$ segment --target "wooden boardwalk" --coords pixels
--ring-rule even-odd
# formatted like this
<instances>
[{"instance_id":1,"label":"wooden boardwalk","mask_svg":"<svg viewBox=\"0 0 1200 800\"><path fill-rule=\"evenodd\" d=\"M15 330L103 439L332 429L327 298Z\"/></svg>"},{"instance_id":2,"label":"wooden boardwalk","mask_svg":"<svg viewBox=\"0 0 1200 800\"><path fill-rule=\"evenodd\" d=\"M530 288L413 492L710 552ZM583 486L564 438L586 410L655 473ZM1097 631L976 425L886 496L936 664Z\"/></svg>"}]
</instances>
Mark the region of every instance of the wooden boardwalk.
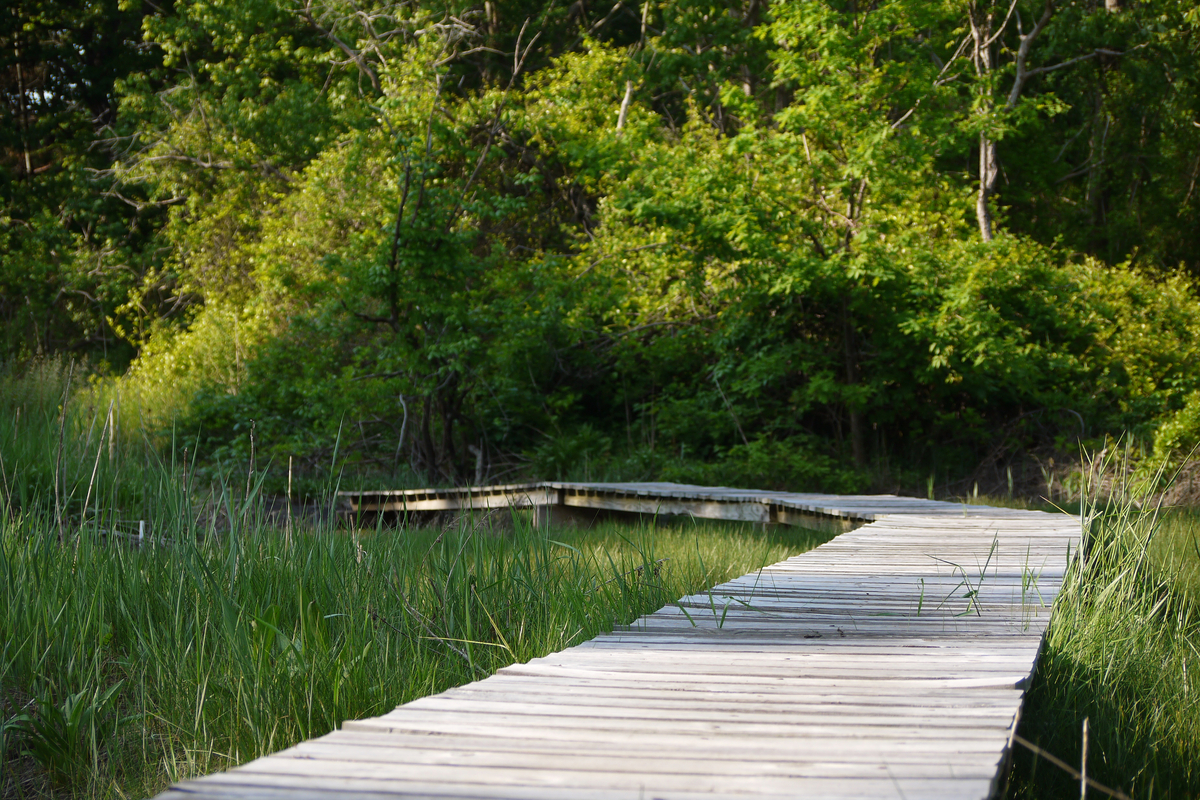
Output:
<instances>
[{"instance_id":1,"label":"wooden boardwalk","mask_svg":"<svg viewBox=\"0 0 1200 800\"><path fill-rule=\"evenodd\" d=\"M594 483L542 482L534 483L443 489L426 489L339 493L348 516L369 519L378 514L409 515L503 508L535 509L544 522L589 522L597 513L610 512L662 515L680 515L732 521L795 525L833 532L847 531L885 515L894 513L977 517L1008 513L1000 509L885 495L860 496L807 494L666 483Z\"/></svg>"},{"instance_id":2,"label":"wooden boardwalk","mask_svg":"<svg viewBox=\"0 0 1200 800\"><path fill-rule=\"evenodd\" d=\"M558 653L506 668L485 679L401 706L380 718L344 722L342 729L241 767L179 784L160 796L226 798L630 798L987 798L999 791L1010 740L1058 588L1080 531L1075 517L890 497L834 497L653 484L536 484L546 500L624 493L627 501L726 506L721 513L774 514L789 510L862 525L813 550L661 609L629 626Z\"/></svg>"}]
</instances>

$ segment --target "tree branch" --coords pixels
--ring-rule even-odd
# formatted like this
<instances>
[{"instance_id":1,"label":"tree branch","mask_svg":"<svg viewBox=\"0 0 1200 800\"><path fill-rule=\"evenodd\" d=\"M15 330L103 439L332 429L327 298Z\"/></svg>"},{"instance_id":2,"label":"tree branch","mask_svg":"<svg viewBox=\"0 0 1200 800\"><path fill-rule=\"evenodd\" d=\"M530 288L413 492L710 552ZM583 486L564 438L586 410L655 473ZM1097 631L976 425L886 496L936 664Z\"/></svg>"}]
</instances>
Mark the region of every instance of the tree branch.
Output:
<instances>
[{"instance_id":1,"label":"tree branch","mask_svg":"<svg viewBox=\"0 0 1200 800\"><path fill-rule=\"evenodd\" d=\"M1104 48L1099 48L1092 52L1092 53L1077 57L1061 63L1049 66L1041 67L1030 70L1026 73L1027 77L1048 73L1102 55L1119 56L1126 54L1121 51L1115 51Z\"/></svg>"},{"instance_id":2,"label":"tree branch","mask_svg":"<svg viewBox=\"0 0 1200 800\"><path fill-rule=\"evenodd\" d=\"M1016 8L1017 0L1013 0L1004 20L996 32L981 45L983 47L988 47L994 43L1004 32Z\"/></svg>"},{"instance_id":3,"label":"tree branch","mask_svg":"<svg viewBox=\"0 0 1200 800\"><path fill-rule=\"evenodd\" d=\"M1020 43L1015 61L1016 73L1012 87L1006 105L1009 109L1013 108L1019 99L1024 85L1030 74L1026 69L1029 52L1035 40L1045 28L1053 15L1053 0L1047 0L1042 14L1032 31L1028 34L1020 34Z\"/></svg>"},{"instance_id":4,"label":"tree branch","mask_svg":"<svg viewBox=\"0 0 1200 800\"><path fill-rule=\"evenodd\" d=\"M540 30L522 52L521 41L529 22L526 18L518 35L513 55L514 59L514 68L503 96L497 107L490 125L485 145L446 222L445 231L450 231L468 196L469 192L481 169L500 129L501 117L507 102L509 94L528 56L541 34Z\"/></svg>"},{"instance_id":5,"label":"tree branch","mask_svg":"<svg viewBox=\"0 0 1200 800\"><path fill-rule=\"evenodd\" d=\"M375 72L366 61L360 52L356 51L344 42L331 30L327 30L318 23L312 13L312 0L306 0L301 12L309 24L332 42L348 56L363 74L367 76L376 92L380 92L380 85L378 77Z\"/></svg>"}]
</instances>

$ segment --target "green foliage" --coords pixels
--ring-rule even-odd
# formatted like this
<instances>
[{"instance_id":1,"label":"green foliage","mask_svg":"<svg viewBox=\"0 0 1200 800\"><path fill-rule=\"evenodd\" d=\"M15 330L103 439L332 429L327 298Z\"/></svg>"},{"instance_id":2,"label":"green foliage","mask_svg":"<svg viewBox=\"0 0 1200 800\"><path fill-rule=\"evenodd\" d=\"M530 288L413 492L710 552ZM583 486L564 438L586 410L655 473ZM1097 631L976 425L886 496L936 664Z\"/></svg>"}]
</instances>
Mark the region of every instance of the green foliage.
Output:
<instances>
[{"instance_id":1,"label":"green foliage","mask_svg":"<svg viewBox=\"0 0 1200 800\"><path fill-rule=\"evenodd\" d=\"M1159 279L1126 265L1106 270L1092 263L1087 276L1087 287L1094 300L1093 311L1100 328L1101 339L1112 356L1109 381L1122 387L1121 409L1125 416L1124 425L1142 434L1147 433L1147 421L1161 422L1167 414L1181 408L1187 395L1196 390L1196 375L1191 366L1200 352L1200 317L1196 305L1196 289L1191 280L1181 274Z\"/></svg>"},{"instance_id":2,"label":"green foliage","mask_svg":"<svg viewBox=\"0 0 1200 800\"><path fill-rule=\"evenodd\" d=\"M123 405L113 398L89 391L84 367L55 358L35 360L21 369L0 364L0 477L6 503L17 509L49 513L66 521L86 517L107 506L138 513L154 501L157 487L146 472L160 463L160 456L146 440L134 404Z\"/></svg>"},{"instance_id":3,"label":"green foliage","mask_svg":"<svg viewBox=\"0 0 1200 800\"><path fill-rule=\"evenodd\" d=\"M115 86L124 76L154 62L154 54L137 45L142 15L124 7L116 0L92 0L82 3L43 1L9 5L0 11L0 274L0 319L3 325L0 358L6 360L83 349L121 369L135 353L116 336L109 319L136 285L147 258L139 251L146 244L145 226L148 216L125 202L105 170L112 160L97 139L106 137L115 121L117 101Z\"/></svg>"},{"instance_id":4,"label":"green foliage","mask_svg":"<svg viewBox=\"0 0 1200 800\"><path fill-rule=\"evenodd\" d=\"M1155 439L1155 452L1162 456L1190 456L1197 444L1200 444L1200 392L1192 392L1185 397L1183 407L1170 416L1158 429Z\"/></svg>"},{"instance_id":5,"label":"green foliage","mask_svg":"<svg viewBox=\"0 0 1200 800\"><path fill-rule=\"evenodd\" d=\"M800 488L806 491L853 494L863 492L868 487L863 476L843 467L810 437L795 436L780 440L768 438L764 436L747 443L735 445L719 455L713 464L700 464L684 462L677 467L667 466L663 471L664 476L671 480L702 485L743 485L766 489L792 490Z\"/></svg>"},{"instance_id":6,"label":"green foliage","mask_svg":"<svg viewBox=\"0 0 1200 800\"><path fill-rule=\"evenodd\" d=\"M1035 20L1042 9L1021 1L995 41L992 66L969 62L969 10L958 4L891 0L866 7L837 3L620 6L604 13L532 2L506 7L189 2L139 9L86 4L78 31L65 35L66 7L43 3L14 36L3 161L7 183L0 235L0 314L13 364L39 351L84 350L111 380L96 391L145 421L160 452L184 440L205 474L292 459L315 488L337 449L349 479L454 483L533 472L568 475L754 477L779 486L923 487L931 471L1004 489L1004 471L1127 431L1179 448L1194 439L1186 398L1195 390L1194 195L1195 15L1173 0L1157 0L1110 14L1086 2L1060 2L1027 56L1028 81L1010 104L1020 20ZM973 163L980 134L996 141L1005 177L992 199L1000 233L991 243L975 241ZM71 76L86 75L103 121L86 124ZM51 171L23 175L23 145L36 139L38 159L62 154ZM104 67L72 60L71 36L112 56ZM41 87L63 92L29 112ZM121 44L98 21L111 12ZM18 61L37 81L14 83Z\"/></svg>"}]
</instances>

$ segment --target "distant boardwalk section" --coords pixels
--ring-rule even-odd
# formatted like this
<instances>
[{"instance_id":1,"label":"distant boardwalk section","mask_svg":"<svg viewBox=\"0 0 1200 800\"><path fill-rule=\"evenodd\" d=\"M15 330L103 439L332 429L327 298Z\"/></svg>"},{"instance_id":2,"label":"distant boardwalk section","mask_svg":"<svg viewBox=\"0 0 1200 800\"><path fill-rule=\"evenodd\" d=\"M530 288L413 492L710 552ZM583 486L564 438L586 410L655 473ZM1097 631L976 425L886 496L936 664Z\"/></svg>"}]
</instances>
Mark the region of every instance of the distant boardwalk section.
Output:
<instances>
[{"instance_id":1,"label":"distant boardwalk section","mask_svg":"<svg viewBox=\"0 0 1200 800\"><path fill-rule=\"evenodd\" d=\"M595 483L539 482L533 483L442 489L342 492L338 494L350 516L368 520L381 513L396 516L503 508L534 509L543 522L587 521L604 512L653 515L683 515L709 519L793 525L840 532L892 513L967 516L1020 516L1026 512L884 495L865 496L809 494L663 483Z\"/></svg>"},{"instance_id":2,"label":"distant boardwalk section","mask_svg":"<svg viewBox=\"0 0 1200 800\"><path fill-rule=\"evenodd\" d=\"M988 798L1001 788L1011 735L1064 572L1079 536L1079 520L1071 516L883 496L828 496L663 484L539 484L459 490L354 493L355 513L414 512L528 505L552 515L555 508L675 514L851 529L813 550L674 603L623 628L556 654L505 668L489 678L404 705L381 717L344 723L340 730L231 770L178 784L161 798L612 798Z\"/></svg>"}]
</instances>

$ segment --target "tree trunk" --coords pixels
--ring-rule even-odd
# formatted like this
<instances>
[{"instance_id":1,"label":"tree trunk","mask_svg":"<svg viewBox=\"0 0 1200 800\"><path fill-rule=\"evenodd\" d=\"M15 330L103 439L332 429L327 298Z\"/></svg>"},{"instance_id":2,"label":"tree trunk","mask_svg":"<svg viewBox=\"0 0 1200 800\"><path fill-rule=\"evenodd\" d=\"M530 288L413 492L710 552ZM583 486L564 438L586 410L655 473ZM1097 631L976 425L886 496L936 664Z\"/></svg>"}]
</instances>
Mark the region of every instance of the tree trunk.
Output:
<instances>
[{"instance_id":1,"label":"tree trunk","mask_svg":"<svg viewBox=\"0 0 1200 800\"><path fill-rule=\"evenodd\" d=\"M620 108L616 128L616 132L619 137L626 122L628 110L632 97L634 86L632 81L627 81L624 96Z\"/></svg>"},{"instance_id":2,"label":"tree trunk","mask_svg":"<svg viewBox=\"0 0 1200 800\"><path fill-rule=\"evenodd\" d=\"M1102 91L1098 88L1095 94L1094 109L1089 146L1089 156L1085 203L1089 216L1089 222L1094 230L1103 224L1102 183L1107 136L1109 128L1109 118L1104 107Z\"/></svg>"},{"instance_id":3,"label":"tree trunk","mask_svg":"<svg viewBox=\"0 0 1200 800\"><path fill-rule=\"evenodd\" d=\"M1019 100L1028 77L1057 67L1031 70L1027 67L1030 48L1053 16L1054 0L1046 0L1043 12L1033 28L1027 33L1018 32L1019 44L1014 60L1015 73L1009 94L1004 104L998 104L993 94L992 79L998 67L996 52L997 43L1010 21L1011 15L991 4L970 2L968 18L973 43L972 61L979 83L980 101L977 112L985 121L997 113L998 106L1006 111L1012 110ZM999 174L998 145L985 128L979 134L979 188L976 201L976 214L981 236L985 242L993 239L993 221L989 202L994 192Z\"/></svg>"},{"instance_id":4,"label":"tree trunk","mask_svg":"<svg viewBox=\"0 0 1200 800\"><path fill-rule=\"evenodd\" d=\"M998 173L998 151L996 142L984 130L979 133L979 182L976 203L976 215L981 237L985 242L993 240L993 225L989 201L994 190ZM972 3L969 18L973 44L972 61L977 77L987 78L995 71L994 44L994 34L995 16L993 8L982 8ZM982 95L978 113L986 119L995 113L995 104L990 85L985 81L982 85Z\"/></svg>"},{"instance_id":5,"label":"tree trunk","mask_svg":"<svg viewBox=\"0 0 1200 800\"><path fill-rule=\"evenodd\" d=\"M452 403L448 396L452 393L453 389L449 389L440 402L442 423L442 452L446 466L445 472L448 478L456 483L460 475L457 452L455 447L453 430L454 424L454 419L457 414L456 404Z\"/></svg>"},{"instance_id":6,"label":"tree trunk","mask_svg":"<svg viewBox=\"0 0 1200 800\"><path fill-rule=\"evenodd\" d=\"M982 240L989 243L993 238L992 216L989 202L995 187L999 172L998 153L997 143L981 132L979 143L979 186L976 203L976 214Z\"/></svg>"},{"instance_id":7,"label":"tree trunk","mask_svg":"<svg viewBox=\"0 0 1200 800\"><path fill-rule=\"evenodd\" d=\"M26 91L20 59L20 51L18 47L15 51L16 57L16 71L18 87L19 105L19 125L25 171L23 178L27 181L32 179L32 170L28 137L28 121L26 97Z\"/></svg>"}]
</instances>

